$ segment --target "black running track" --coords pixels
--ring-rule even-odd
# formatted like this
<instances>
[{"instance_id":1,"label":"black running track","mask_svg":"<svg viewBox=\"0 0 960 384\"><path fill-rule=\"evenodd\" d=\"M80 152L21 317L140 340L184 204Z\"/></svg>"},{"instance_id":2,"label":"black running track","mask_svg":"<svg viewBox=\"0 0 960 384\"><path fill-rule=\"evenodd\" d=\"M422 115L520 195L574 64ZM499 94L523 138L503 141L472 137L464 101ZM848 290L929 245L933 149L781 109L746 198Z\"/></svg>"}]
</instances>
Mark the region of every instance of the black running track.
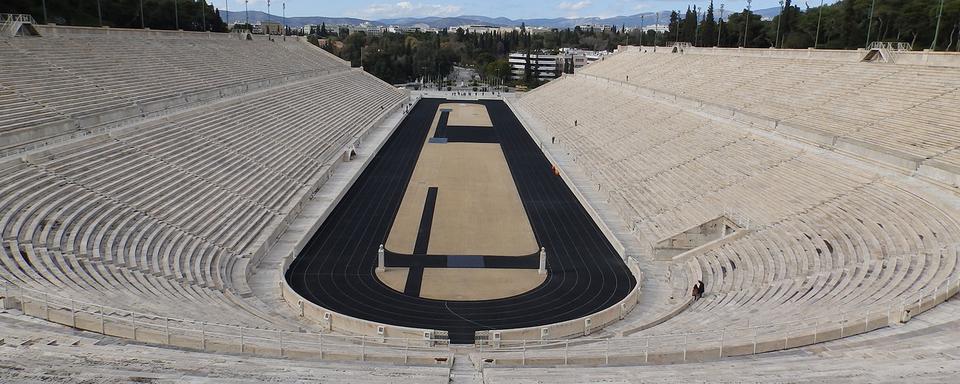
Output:
<instances>
[{"instance_id":1,"label":"black running track","mask_svg":"<svg viewBox=\"0 0 960 384\"><path fill-rule=\"evenodd\" d=\"M461 136L462 141L500 142L538 243L546 248L548 276L545 282L531 291L508 298L480 301L452 301L425 299L415 296L420 287L408 287L404 293L394 291L375 277L378 246L385 242L437 110L443 99L423 99L412 110L287 270L286 278L292 288L307 300L339 313L380 323L411 327L447 330L452 343L473 343L475 331L538 326L582 317L614 305L626 296L636 283L631 273L562 179L552 173L550 164L510 110L502 101L477 101L486 106L494 126L494 137L474 130L447 127L445 135ZM399 255L387 252L387 266L409 266L412 274L421 273L423 267L537 268L538 255L512 258L488 256Z\"/></svg>"}]
</instances>

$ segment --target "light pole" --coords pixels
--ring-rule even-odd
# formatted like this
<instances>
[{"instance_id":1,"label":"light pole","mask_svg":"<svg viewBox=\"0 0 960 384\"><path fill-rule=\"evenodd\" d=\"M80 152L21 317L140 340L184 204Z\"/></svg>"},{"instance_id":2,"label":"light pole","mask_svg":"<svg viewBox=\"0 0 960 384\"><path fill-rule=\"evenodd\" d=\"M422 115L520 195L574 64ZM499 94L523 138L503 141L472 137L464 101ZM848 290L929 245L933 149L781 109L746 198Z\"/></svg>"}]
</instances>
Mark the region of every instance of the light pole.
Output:
<instances>
[{"instance_id":1,"label":"light pole","mask_svg":"<svg viewBox=\"0 0 960 384\"><path fill-rule=\"evenodd\" d=\"M940 0L939 10L938 13L936 26L934 38L930 48L931 50L935 50L936 48L940 26L941 21L944 2L944 0Z\"/></svg>"},{"instance_id":2,"label":"light pole","mask_svg":"<svg viewBox=\"0 0 960 384\"><path fill-rule=\"evenodd\" d=\"M287 21L285 15L285 0L282 4L282 15L284 27L283 35L285 41L285 39L287 32Z\"/></svg>"},{"instance_id":3,"label":"light pole","mask_svg":"<svg viewBox=\"0 0 960 384\"><path fill-rule=\"evenodd\" d=\"M250 0L246 0L244 1L245 5L245 15L246 21L245 19L245 23L249 28L249 16L248 1Z\"/></svg>"},{"instance_id":4,"label":"light pole","mask_svg":"<svg viewBox=\"0 0 960 384\"><path fill-rule=\"evenodd\" d=\"M816 34L815 41L814 49L816 49L818 45L819 39L819 35L821 26L822 16L823 6L824 0L821 0L819 11L818 21Z\"/></svg>"},{"instance_id":5,"label":"light pole","mask_svg":"<svg viewBox=\"0 0 960 384\"><path fill-rule=\"evenodd\" d=\"M656 17L657 16L655 27L656 26L655 32L655 36L654 47L656 47L656 40L658 39L660 31L659 33L659 29L660 29L659 23L660 15L660 11L657 11Z\"/></svg>"},{"instance_id":6,"label":"light pole","mask_svg":"<svg viewBox=\"0 0 960 384\"><path fill-rule=\"evenodd\" d=\"M229 9L229 0L224 0L225 5L226 17L226 23L229 27L229 16L230 18Z\"/></svg>"},{"instance_id":7,"label":"light pole","mask_svg":"<svg viewBox=\"0 0 960 384\"><path fill-rule=\"evenodd\" d=\"M174 0L175 10L175 28L176 30L180 30L179 25L179 21L178 16L179 18L178 9L178 1L180 0Z\"/></svg>"},{"instance_id":8,"label":"light pole","mask_svg":"<svg viewBox=\"0 0 960 384\"><path fill-rule=\"evenodd\" d=\"M725 4L721 3L720 10L720 18L718 23L717 40L717 45L719 48L720 44L721 35L723 20L724 12L724 8Z\"/></svg>"},{"instance_id":9,"label":"light pole","mask_svg":"<svg viewBox=\"0 0 960 384\"><path fill-rule=\"evenodd\" d=\"M872 0L868 20L868 27L866 43L867 47L869 47L870 41L870 37L872 30L872 23L876 0Z\"/></svg>"},{"instance_id":10,"label":"light pole","mask_svg":"<svg viewBox=\"0 0 960 384\"><path fill-rule=\"evenodd\" d=\"M270 34L270 28L269 28L271 20L270 8L271 4L271 0L267 0L267 20L268 22L266 26L267 28L266 33L269 38Z\"/></svg>"},{"instance_id":11,"label":"light pole","mask_svg":"<svg viewBox=\"0 0 960 384\"><path fill-rule=\"evenodd\" d=\"M679 11L677 11L676 26L676 36L675 43L678 43L679 41L680 31L679 24L680 20Z\"/></svg>"},{"instance_id":12,"label":"light pole","mask_svg":"<svg viewBox=\"0 0 960 384\"><path fill-rule=\"evenodd\" d=\"M780 9L778 20L777 29L774 48L779 48L779 40L783 14L784 8L784 2L785 1L781 0L779 1Z\"/></svg>"},{"instance_id":13,"label":"light pole","mask_svg":"<svg viewBox=\"0 0 960 384\"><path fill-rule=\"evenodd\" d=\"M103 25L102 14L101 8L101 4L100 0L97 0L97 8L99 24L102 28Z\"/></svg>"},{"instance_id":14,"label":"light pole","mask_svg":"<svg viewBox=\"0 0 960 384\"><path fill-rule=\"evenodd\" d=\"M140 0L139 3L140 8L141 24L141 29L145 29L145 23L144 19L145 17L143 9L143 0Z\"/></svg>"},{"instance_id":15,"label":"light pole","mask_svg":"<svg viewBox=\"0 0 960 384\"><path fill-rule=\"evenodd\" d=\"M696 18L695 23L696 21L695 30L695 35L693 41L693 45L695 46L699 46L698 41L699 41L699 37L700 15L700 11L695 9Z\"/></svg>"},{"instance_id":16,"label":"light pole","mask_svg":"<svg viewBox=\"0 0 960 384\"><path fill-rule=\"evenodd\" d=\"M206 31L207 31L205 16L206 0L203 0L202 3L201 7L202 21L203 30Z\"/></svg>"},{"instance_id":17,"label":"light pole","mask_svg":"<svg viewBox=\"0 0 960 384\"><path fill-rule=\"evenodd\" d=\"M744 47L748 47L748 32L750 16L752 0L747 0L747 9L745 13L746 18L745 22L744 41L743 45Z\"/></svg>"},{"instance_id":18,"label":"light pole","mask_svg":"<svg viewBox=\"0 0 960 384\"><path fill-rule=\"evenodd\" d=\"M362 60L363 58L363 51L364 47L362 46L361 45L360 52L360 67L362 70L363 66ZM380 53L381 51L382 50L378 48L375 52Z\"/></svg>"},{"instance_id":19,"label":"light pole","mask_svg":"<svg viewBox=\"0 0 960 384\"><path fill-rule=\"evenodd\" d=\"M643 43L643 35L645 34L644 23L644 15L641 15L640 32L640 40L639 45L642 49Z\"/></svg>"}]
</instances>

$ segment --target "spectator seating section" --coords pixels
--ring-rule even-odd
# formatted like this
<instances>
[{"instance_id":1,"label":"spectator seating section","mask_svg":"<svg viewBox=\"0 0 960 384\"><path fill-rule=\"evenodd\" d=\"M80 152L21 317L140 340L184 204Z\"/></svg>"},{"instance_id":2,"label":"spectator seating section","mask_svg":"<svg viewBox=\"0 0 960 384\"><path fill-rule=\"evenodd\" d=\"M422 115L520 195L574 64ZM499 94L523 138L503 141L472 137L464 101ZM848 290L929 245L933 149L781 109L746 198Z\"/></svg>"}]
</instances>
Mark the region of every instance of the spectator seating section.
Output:
<instances>
[{"instance_id":1,"label":"spectator seating section","mask_svg":"<svg viewBox=\"0 0 960 384\"><path fill-rule=\"evenodd\" d=\"M4 106L0 113L0 154L25 147L32 148L88 132L98 126L174 107L188 105L199 99L237 93L236 89L271 81L313 76L330 71L348 70L345 63L317 48L295 39L271 41L265 39L241 40L229 34L186 33L182 36L142 37L132 34L99 35L78 33L52 38L0 38L0 101Z\"/></svg>"},{"instance_id":2,"label":"spectator seating section","mask_svg":"<svg viewBox=\"0 0 960 384\"><path fill-rule=\"evenodd\" d=\"M249 296L245 270L299 212L301 201L313 194L342 150L406 98L405 94L303 42L242 41L223 38L124 39L121 35L107 38L80 37L60 39L31 38L0 40L0 49L20 51L15 55L0 54L0 61L21 61L16 65L0 64L0 97L9 97L14 108L0 110L2 130L28 130L47 121L100 113L151 100L176 97L196 89L209 89L298 72L312 72L308 77L291 80L263 91L196 105L171 114L37 150L0 162L0 282L42 291L55 289L59 295L157 315L256 327L294 327L267 313L271 310Z\"/></svg>"},{"instance_id":3,"label":"spectator seating section","mask_svg":"<svg viewBox=\"0 0 960 384\"><path fill-rule=\"evenodd\" d=\"M640 95L631 87L612 86L602 79L570 75L520 98L520 106L543 123L593 177L629 223L635 223L639 239L648 245L731 211L751 230L747 235L683 261L692 276L702 276L707 295L670 321L635 334L640 336L716 329L717 323L732 327L776 323L785 319L813 318L873 307L882 308L955 279L959 274L957 262L960 227L953 216L923 195L836 154L763 137L731 123L685 110L682 106ZM590 67L600 73L606 63Z\"/></svg>"},{"instance_id":4,"label":"spectator seating section","mask_svg":"<svg viewBox=\"0 0 960 384\"><path fill-rule=\"evenodd\" d=\"M782 58L747 55L713 55L689 50L684 54L654 53L649 50L633 49L605 58L604 62L586 67L581 73L629 83L728 108L774 121L779 125L794 127L909 160L914 163L931 159L957 170L960 165L955 154L960 144L960 108L960 68L846 61L831 61L814 58Z\"/></svg>"}]
</instances>

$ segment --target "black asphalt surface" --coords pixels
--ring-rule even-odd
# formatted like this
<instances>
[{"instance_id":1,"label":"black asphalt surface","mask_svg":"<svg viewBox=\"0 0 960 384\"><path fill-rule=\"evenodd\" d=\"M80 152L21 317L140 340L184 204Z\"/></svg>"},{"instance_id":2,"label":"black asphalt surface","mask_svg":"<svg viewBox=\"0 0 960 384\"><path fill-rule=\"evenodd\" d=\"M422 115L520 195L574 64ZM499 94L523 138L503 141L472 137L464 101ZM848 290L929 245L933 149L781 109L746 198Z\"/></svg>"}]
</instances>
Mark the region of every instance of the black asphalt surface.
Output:
<instances>
[{"instance_id":1,"label":"black asphalt surface","mask_svg":"<svg viewBox=\"0 0 960 384\"><path fill-rule=\"evenodd\" d=\"M385 243L439 104L448 101L441 99L423 99L408 115L286 272L286 279L294 290L308 300L339 313L380 323L412 327L447 330L452 343L473 343L475 331L537 326L582 317L614 305L626 296L635 283L633 276L562 179L552 173L550 164L507 106L501 101L478 101L487 106L495 131L494 138L500 142L538 243L546 248L548 276L544 283L531 291L508 298L480 301L449 301L425 299L392 290L375 277L378 245ZM387 251L387 265L420 267L437 265L495 268L537 268L537 255L512 258L491 256L399 255ZM486 133L482 141L492 136Z\"/></svg>"}]
</instances>

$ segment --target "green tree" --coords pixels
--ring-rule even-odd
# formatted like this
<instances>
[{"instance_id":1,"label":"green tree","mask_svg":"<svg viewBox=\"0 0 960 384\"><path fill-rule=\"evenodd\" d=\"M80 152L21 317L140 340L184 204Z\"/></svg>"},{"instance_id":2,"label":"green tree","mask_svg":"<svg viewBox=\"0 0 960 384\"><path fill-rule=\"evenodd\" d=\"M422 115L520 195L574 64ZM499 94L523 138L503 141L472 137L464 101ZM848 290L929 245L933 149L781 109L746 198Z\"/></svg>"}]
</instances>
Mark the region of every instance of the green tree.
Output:
<instances>
[{"instance_id":1,"label":"green tree","mask_svg":"<svg viewBox=\"0 0 960 384\"><path fill-rule=\"evenodd\" d=\"M227 27L220 17L218 10L211 4L203 1L181 0L174 7L174 0L143 0L144 15L141 19L139 0L100 0L100 14L104 26L119 28L139 28L143 26L154 29L175 29L179 23L180 30L201 31L205 28L209 31L220 32L226 31ZM45 0L44 2L31 0L6 0L0 3L0 13L24 13L33 15L38 22L77 26L101 26L96 1L58 0ZM43 19L45 3L47 19Z\"/></svg>"},{"instance_id":2,"label":"green tree","mask_svg":"<svg viewBox=\"0 0 960 384\"><path fill-rule=\"evenodd\" d=\"M696 44L696 42L698 31L698 18L696 5L691 9L689 6L681 23L681 37L678 41L684 41L692 44Z\"/></svg>"},{"instance_id":3,"label":"green tree","mask_svg":"<svg viewBox=\"0 0 960 384\"><path fill-rule=\"evenodd\" d=\"M705 16L700 29L700 36L698 45L703 46L712 46L716 44L717 24L715 18L713 1L711 0L707 8Z\"/></svg>"}]
</instances>

